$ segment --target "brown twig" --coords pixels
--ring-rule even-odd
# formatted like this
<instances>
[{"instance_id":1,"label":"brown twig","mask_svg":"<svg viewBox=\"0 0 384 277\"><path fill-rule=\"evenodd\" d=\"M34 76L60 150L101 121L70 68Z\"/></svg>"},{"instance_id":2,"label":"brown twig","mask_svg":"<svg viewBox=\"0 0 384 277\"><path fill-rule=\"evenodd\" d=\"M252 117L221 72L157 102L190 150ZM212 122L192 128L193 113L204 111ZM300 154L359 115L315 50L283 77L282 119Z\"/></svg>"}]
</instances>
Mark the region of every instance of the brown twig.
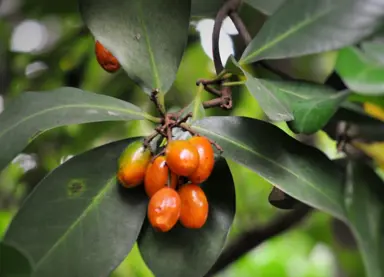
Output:
<instances>
[{"instance_id":1,"label":"brown twig","mask_svg":"<svg viewBox=\"0 0 384 277\"><path fill-rule=\"evenodd\" d=\"M178 126L181 128L185 131L189 132L192 136L201 136L198 132L194 131L188 124L184 123L183 123ZM212 140L208 138L207 138L211 144L215 146L217 150L221 153L223 153L223 149L219 144Z\"/></svg>"},{"instance_id":2,"label":"brown twig","mask_svg":"<svg viewBox=\"0 0 384 277\"><path fill-rule=\"evenodd\" d=\"M153 90L150 97L151 101L155 104L156 108L159 112L162 118L165 118L164 107L162 107L162 106L158 100L157 94L158 96L159 91L160 90L156 89L154 90Z\"/></svg>"}]
</instances>

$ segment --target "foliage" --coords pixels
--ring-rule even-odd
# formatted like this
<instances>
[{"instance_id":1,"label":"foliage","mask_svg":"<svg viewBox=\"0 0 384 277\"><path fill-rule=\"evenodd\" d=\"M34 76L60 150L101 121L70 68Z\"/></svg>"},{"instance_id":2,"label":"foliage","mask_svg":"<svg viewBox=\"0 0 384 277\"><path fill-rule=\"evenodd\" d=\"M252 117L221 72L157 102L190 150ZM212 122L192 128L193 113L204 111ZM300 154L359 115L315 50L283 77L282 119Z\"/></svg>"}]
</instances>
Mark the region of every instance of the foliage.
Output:
<instances>
[{"instance_id":1,"label":"foliage","mask_svg":"<svg viewBox=\"0 0 384 277\"><path fill-rule=\"evenodd\" d=\"M38 76L31 81L14 77L18 85L6 84L11 100L0 115L0 190L20 202L12 207L18 209L0 243L0 277L23 276L118 276L120 267L140 256L154 276L210 276L230 252L232 239L255 225L254 211L265 209L266 218L275 213L270 207L255 202L266 203L271 184L296 206L309 206L347 225L357 242L368 277L383 277L384 202L382 197L383 181L376 172L383 166L383 69L384 43L373 38L382 36L384 5L380 0L244 0L211 1L189 0L78 0L79 12L84 26L77 32L71 32L51 54L38 54L40 59L54 64L49 80ZM126 189L116 179L119 157L127 146L138 141L158 155L165 153L163 146L175 139L185 139L192 135L206 136L217 149L215 165L211 176L201 185L209 202L208 220L201 229L187 229L178 224L168 232L162 233L153 229L147 218L148 199L142 186ZM314 77L297 76L289 70L289 61L324 57L332 50L337 54L329 71L324 72L324 82L314 81ZM191 23L197 17L216 16L212 39L215 74L206 69L213 66L196 46ZM235 52L223 66L220 56L220 29L226 15L231 18L239 34ZM112 74L102 72L92 51L96 40L100 41L121 64L121 70ZM321 146L306 145L297 135L321 136L325 132L335 141L330 148L344 152L344 159L330 158ZM25 172L16 164L20 152L35 153L43 158L38 168ZM14 191L2 183L10 183L6 176L12 176L17 183L39 182L29 191ZM14 55L10 71L17 72L33 59L23 54ZM304 247L297 252L307 253L313 245L312 239L299 231L289 235L292 241L304 239ZM252 37L248 31L254 17L262 13L266 19ZM265 190L256 191L259 201L255 201L242 186L254 183ZM39 0L34 0L21 7L39 15ZM265 274L284 276L285 269L275 265L272 271L265 270ZM331 244L329 237L307 230L313 237ZM258 240L252 247L287 229L283 228ZM0 226L7 225L12 215L8 214L0 215ZM240 262L233 272L254 271ZM47 11L56 12L53 6L47 6ZM63 161L63 152L72 156ZM70 72L63 77L60 68ZM283 242L281 252L288 252ZM251 218L244 221L243 212ZM257 118L258 112L267 116ZM58 11L70 12L63 8Z\"/></svg>"}]
</instances>

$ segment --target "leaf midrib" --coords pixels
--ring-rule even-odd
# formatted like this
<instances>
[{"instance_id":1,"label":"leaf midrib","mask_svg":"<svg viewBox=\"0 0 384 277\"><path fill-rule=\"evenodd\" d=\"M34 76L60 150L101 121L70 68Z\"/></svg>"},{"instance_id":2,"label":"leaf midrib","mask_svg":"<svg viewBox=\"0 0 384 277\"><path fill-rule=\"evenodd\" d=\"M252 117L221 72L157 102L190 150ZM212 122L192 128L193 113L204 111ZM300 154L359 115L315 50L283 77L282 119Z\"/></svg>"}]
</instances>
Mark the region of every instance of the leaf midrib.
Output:
<instances>
[{"instance_id":1,"label":"leaf midrib","mask_svg":"<svg viewBox=\"0 0 384 277\"><path fill-rule=\"evenodd\" d=\"M142 8L142 2L141 0L138 6L139 6L139 12L140 14L139 19L143 30L146 43L149 56L150 60L151 68L153 75L155 84L155 88L152 89L161 89L161 83L159 73L157 67L156 62L152 48L146 25L144 21L144 18Z\"/></svg>"},{"instance_id":2,"label":"leaf midrib","mask_svg":"<svg viewBox=\"0 0 384 277\"><path fill-rule=\"evenodd\" d=\"M126 114L130 114L134 115L141 116L146 119L146 117L145 113L139 112L135 112L131 110L120 108L104 106L85 104L69 104L71 105L66 105L49 108L30 115L17 122L17 123L7 128L2 132L0 134L0 140L7 133L11 130L15 128L23 123L36 117L52 111L55 111L66 108L94 108L104 110L115 111L122 112Z\"/></svg>"},{"instance_id":3,"label":"leaf midrib","mask_svg":"<svg viewBox=\"0 0 384 277\"><path fill-rule=\"evenodd\" d=\"M92 200L90 204L77 218L70 226L67 230L57 241L48 251L36 264L34 270L35 271L38 269L49 256L66 238L72 231L81 221L83 219L90 213L97 204L99 204L112 184L114 184L115 176L114 176L108 180L107 184Z\"/></svg>"},{"instance_id":4,"label":"leaf midrib","mask_svg":"<svg viewBox=\"0 0 384 277\"><path fill-rule=\"evenodd\" d=\"M250 55L239 61L240 66L241 65L249 63L249 60L253 60L252 59L275 45L300 29L304 28L309 25L313 23L317 20L325 16L330 12L331 12L336 5L331 5L328 9L324 10L317 14L315 14L311 17L305 20L298 24L293 26L289 29L278 36L274 39L269 42Z\"/></svg>"},{"instance_id":5,"label":"leaf midrib","mask_svg":"<svg viewBox=\"0 0 384 277\"><path fill-rule=\"evenodd\" d=\"M230 143L239 147L247 151L252 153L257 156L267 161L291 174L297 178L299 180L307 184L315 190L317 191L337 207L339 207L338 203L336 202L326 194L325 194L309 181L306 179L301 178L300 175L298 175L293 172L289 169L281 165L257 152L243 144L240 143L225 136L221 136L218 134L209 130L202 128L199 126L193 126L194 128L202 130L210 134L223 139ZM225 151L224 154L225 156Z\"/></svg>"}]
</instances>

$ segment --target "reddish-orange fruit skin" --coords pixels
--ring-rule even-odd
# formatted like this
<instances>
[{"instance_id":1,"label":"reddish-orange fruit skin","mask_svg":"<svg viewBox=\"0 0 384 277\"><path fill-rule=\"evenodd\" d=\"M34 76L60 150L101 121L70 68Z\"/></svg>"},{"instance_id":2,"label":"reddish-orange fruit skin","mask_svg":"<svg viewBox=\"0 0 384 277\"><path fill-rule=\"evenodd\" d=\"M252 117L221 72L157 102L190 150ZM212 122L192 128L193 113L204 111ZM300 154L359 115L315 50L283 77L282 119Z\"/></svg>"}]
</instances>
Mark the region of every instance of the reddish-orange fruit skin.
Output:
<instances>
[{"instance_id":1,"label":"reddish-orange fruit skin","mask_svg":"<svg viewBox=\"0 0 384 277\"><path fill-rule=\"evenodd\" d=\"M140 184L144 181L146 171L149 164L151 160L151 153L149 149L145 149L141 141L135 141L128 146L124 151L120 157L119 162L119 166L117 174L117 178L123 186L129 188L134 187Z\"/></svg>"},{"instance_id":2,"label":"reddish-orange fruit skin","mask_svg":"<svg viewBox=\"0 0 384 277\"><path fill-rule=\"evenodd\" d=\"M209 207L208 201L204 192L198 185L194 184L186 184L179 189L179 194L181 201L181 205L180 222L184 227L192 229L198 229L202 227L206 222L208 217L208 213Z\"/></svg>"},{"instance_id":3,"label":"reddish-orange fruit skin","mask_svg":"<svg viewBox=\"0 0 384 277\"><path fill-rule=\"evenodd\" d=\"M175 190L171 188L165 187L156 192L152 197L148 205L148 220L155 230L163 232L167 232L173 228L179 219L180 215L181 207L181 201L179 195Z\"/></svg>"},{"instance_id":4,"label":"reddish-orange fruit skin","mask_svg":"<svg viewBox=\"0 0 384 277\"><path fill-rule=\"evenodd\" d=\"M199 154L196 148L189 142L185 140L175 140L170 142L167 146L165 155L167 164L171 170L173 172L179 176L184 176L186 177L190 175L196 170L199 165Z\"/></svg>"},{"instance_id":5,"label":"reddish-orange fruit skin","mask_svg":"<svg viewBox=\"0 0 384 277\"><path fill-rule=\"evenodd\" d=\"M189 142L197 148L199 155L199 165L195 172L194 172L188 177L192 183L199 184L205 181L211 174L214 167L214 151L212 146L209 140L206 137L196 136L189 139Z\"/></svg>"},{"instance_id":6,"label":"reddish-orange fruit skin","mask_svg":"<svg viewBox=\"0 0 384 277\"><path fill-rule=\"evenodd\" d=\"M116 57L112 55L112 53L107 49L98 41L96 41L95 46L95 50L96 58L101 67L108 72L111 73L115 72L120 69L120 64Z\"/></svg>"},{"instance_id":7,"label":"reddish-orange fruit skin","mask_svg":"<svg viewBox=\"0 0 384 277\"><path fill-rule=\"evenodd\" d=\"M168 167L164 156L159 156L151 163L149 165L146 172L144 180L144 184L145 190L148 196L151 197L158 191L168 185L168 181L169 173L171 173L171 180L170 187L175 189L177 184L178 179L176 174L170 171Z\"/></svg>"}]
</instances>

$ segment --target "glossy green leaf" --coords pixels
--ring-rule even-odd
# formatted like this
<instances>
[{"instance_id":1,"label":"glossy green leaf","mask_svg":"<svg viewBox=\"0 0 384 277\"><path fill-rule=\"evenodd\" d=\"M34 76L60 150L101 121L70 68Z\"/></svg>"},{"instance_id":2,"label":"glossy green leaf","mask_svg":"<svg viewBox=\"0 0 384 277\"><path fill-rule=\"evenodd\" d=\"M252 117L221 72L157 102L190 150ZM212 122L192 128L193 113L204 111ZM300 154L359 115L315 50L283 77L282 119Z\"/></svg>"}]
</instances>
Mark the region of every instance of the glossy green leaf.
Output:
<instances>
[{"instance_id":1,"label":"glossy green leaf","mask_svg":"<svg viewBox=\"0 0 384 277\"><path fill-rule=\"evenodd\" d=\"M363 42L361 45L361 47L365 54L371 58L371 59L375 60L380 63L384 65L384 43L380 42L370 42L366 41L368 42Z\"/></svg>"},{"instance_id":2,"label":"glossy green leaf","mask_svg":"<svg viewBox=\"0 0 384 277\"><path fill-rule=\"evenodd\" d=\"M175 79L177 70L186 46L188 35L191 5L191 0L164 0L160 1L146 0L80 0L80 9L83 19L95 38L101 42L119 61L131 79L143 86L145 90L150 91L156 88L164 93L168 91Z\"/></svg>"},{"instance_id":3,"label":"glossy green leaf","mask_svg":"<svg viewBox=\"0 0 384 277\"><path fill-rule=\"evenodd\" d=\"M29 277L32 271L31 265L27 257L16 248L9 245L4 242L0 242L0 277Z\"/></svg>"},{"instance_id":4,"label":"glossy green leaf","mask_svg":"<svg viewBox=\"0 0 384 277\"><path fill-rule=\"evenodd\" d=\"M228 60L226 65L226 69L231 73L240 75L245 75L246 80L245 84L248 90L258 102L260 106L269 118L274 121L290 121L294 119L293 113L289 107L289 104L286 98L282 95L279 97L276 95L274 90L271 90L271 88L264 85L261 80L253 76L242 68L237 62L232 55Z\"/></svg>"},{"instance_id":5,"label":"glossy green leaf","mask_svg":"<svg viewBox=\"0 0 384 277\"><path fill-rule=\"evenodd\" d=\"M135 243L145 217L147 202L147 198L142 188L124 189L116 180L117 161L121 153L128 144L138 139L134 138L111 143L84 153L72 158L60 166L43 179L21 208L13 220L4 238L5 242L18 247L21 251L29 256L31 260L33 271L32 277L57 277L80 276L86 277L107 276L123 260Z\"/></svg>"},{"instance_id":6,"label":"glossy green leaf","mask_svg":"<svg viewBox=\"0 0 384 277\"><path fill-rule=\"evenodd\" d=\"M378 95L384 95L384 65L365 54L356 47L348 47L340 50L336 65L336 70L337 72L349 88L359 94Z\"/></svg>"},{"instance_id":7,"label":"glossy green leaf","mask_svg":"<svg viewBox=\"0 0 384 277\"><path fill-rule=\"evenodd\" d=\"M349 94L349 91L340 92L338 93L334 90L326 86L303 82L274 81L258 79L259 81L266 89L270 91L279 99L283 99L293 113L294 120L289 122L289 126L293 131L297 133L312 134L323 128L338 109L339 105L346 99Z\"/></svg>"},{"instance_id":8,"label":"glossy green leaf","mask_svg":"<svg viewBox=\"0 0 384 277\"><path fill-rule=\"evenodd\" d=\"M384 17L384 3L378 0L286 0L278 9L267 21L257 35L248 46L241 57L240 64L247 64L264 59L276 59L301 56L309 54L318 53L340 48L357 42L377 30L380 25Z\"/></svg>"},{"instance_id":9,"label":"glossy green leaf","mask_svg":"<svg viewBox=\"0 0 384 277\"><path fill-rule=\"evenodd\" d=\"M202 186L206 194L209 204L209 213L207 221L201 229L187 229L178 224L170 231L166 233L156 232L147 222L143 227L138 242L139 248L143 258L147 265L152 271L156 277L187 277L204 276L213 265L219 256L222 250L235 214L235 189L231 174L228 166L224 159L221 159L216 162L214 170L212 174L209 178ZM218 191L218 184L220 188Z\"/></svg>"},{"instance_id":10,"label":"glossy green leaf","mask_svg":"<svg viewBox=\"0 0 384 277\"><path fill-rule=\"evenodd\" d=\"M351 161L347 164L346 171L346 180L344 202L346 209L346 213L349 223L358 242L359 247L362 251L363 259L366 267L367 277L380 277L384 276L384 266L383 262L384 252L384 203L382 197L384 194L384 182L376 174L373 169L364 164Z\"/></svg>"},{"instance_id":11,"label":"glossy green leaf","mask_svg":"<svg viewBox=\"0 0 384 277\"><path fill-rule=\"evenodd\" d=\"M342 171L320 151L312 147L303 144L294 139L277 127L269 123L255 119L243 117L208 117L193 124L194 130L216 141L224 149L223 156L241 164L252 170L289 195L307 204L330 213L336 217L343 218L342 193L343 186Z\"/></svg>"},{"instance_id":12,"label":"glossy green leaf","mask_svg":"<svg viewBox=\"0 0 384 277\"><path fill-rule=\"evenodd\" d=\"M245 84L250 92L255 98L258 102L260 106L269 118L274 121L290 121L295 118L293 113L289 105L288 99L283 95L277 96L272 86L266 86L267 83L263 82L259 79L246 72L244 72L247 79Z\"/></svg>"},{"instance_id":13,"label":"glossy green leaf","mask_svg":"<svg viewBox=\"0 0 384 277\"><path fill-rule=\"evenodd\" d=\"M66 125L92 122L138 120L147 118L150 116L142 111L137 106L108 96L84 91L75 88L66 87L47 92L26 92L9 104L0 116L0 171L20 152L24 149L29 142L43 132L52 128Z\"/></svg>"}]
</instances>

